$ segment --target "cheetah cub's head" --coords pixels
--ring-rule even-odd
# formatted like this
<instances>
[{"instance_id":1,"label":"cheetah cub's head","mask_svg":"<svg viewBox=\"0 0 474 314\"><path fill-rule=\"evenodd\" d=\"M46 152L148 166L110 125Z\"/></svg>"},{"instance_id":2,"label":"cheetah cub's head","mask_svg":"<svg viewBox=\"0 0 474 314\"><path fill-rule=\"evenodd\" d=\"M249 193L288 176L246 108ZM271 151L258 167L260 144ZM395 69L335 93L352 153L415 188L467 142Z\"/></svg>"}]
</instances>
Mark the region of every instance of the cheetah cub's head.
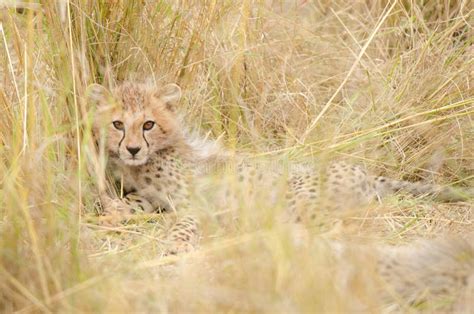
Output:
<instances>
[{"instance_id":1,"label":"cheetah cub's head","mask_svg":"<svg viewBox=\"0 0 474 314\"><path fill-rule=\"evenodd\" d=\"M89 99L96 104L97 110L94 119L94 135L98 140L103 139L106 148L111 157L117 157L127 165L132 166L137 166L145 164L151 155L174 144L179 139L179 123L174 107L181 96L181 89L176 84L169 84L161 87L128 82L120 85L110 91L100 85L92 85L89 89Z\"/></svg>"}]
</instances>

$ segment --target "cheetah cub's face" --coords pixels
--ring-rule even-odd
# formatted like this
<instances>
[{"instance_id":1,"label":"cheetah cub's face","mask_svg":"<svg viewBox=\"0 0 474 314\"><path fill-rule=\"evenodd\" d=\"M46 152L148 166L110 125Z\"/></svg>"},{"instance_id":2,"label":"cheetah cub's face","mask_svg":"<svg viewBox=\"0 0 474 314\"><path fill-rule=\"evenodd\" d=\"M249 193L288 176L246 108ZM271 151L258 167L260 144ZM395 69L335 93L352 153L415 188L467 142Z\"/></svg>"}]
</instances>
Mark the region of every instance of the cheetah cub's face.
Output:
<instances>
[{"instance_id":1,"label":"cheetah cub's face","mask_svg":"<svg viewBox=\"0 0 474 314\"><path fill-rule=\"evenodd\" d=\"M94 134L98 140L103 139L107 150L111 157L117 157L127 165L132 166L137 166L145 164L151 155L171 145L177 140L179 128L178 119L174 110L174 106L181 96L181 90L176 84L170 84L163 87L150 86L145 84L129 83L124 83L111 91L99 85L92 85L90 89L90 99L98 105L94 123Z\"/></svg>"}]
</instances>

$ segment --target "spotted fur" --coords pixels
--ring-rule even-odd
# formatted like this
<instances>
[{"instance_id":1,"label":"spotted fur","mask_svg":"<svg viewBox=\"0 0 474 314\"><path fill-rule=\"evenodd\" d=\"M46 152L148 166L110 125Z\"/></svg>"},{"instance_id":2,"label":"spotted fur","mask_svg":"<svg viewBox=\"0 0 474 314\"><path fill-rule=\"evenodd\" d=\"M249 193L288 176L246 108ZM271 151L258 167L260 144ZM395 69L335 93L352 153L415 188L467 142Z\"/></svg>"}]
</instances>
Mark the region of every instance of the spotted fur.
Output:
<instances>
[{"instance_id":1,"label":"spotted fur","mask_svg":"<svg viewBox=\"0 0 474 314\"><path fill-rule=\"evenodd\" d=\"M293 164L263 161L247 161L239 163L231 173L230 177L224 184L223 190L217 198L220 207L228 208L239 198L252 199L253 202L263 199L276 204L281 201L280 193L285 193L285 210L282 217L284 221L297 223L314 221L318 218L320 213L324 213L358 208L374 201L379 201L388 195L399 193L408 193L415 196L427 196L442 201L460 201L468 199L474 195L471 190L456 189L432 184L407 182L369 174L363 167L342 162L335 162L326 167L320 167L316 164ZM236 181L244 187L251 187L243 191L235 190L235 185L231 181ZM217 190L214 186L207 191Z\"/></svg>"},{"instance_id":2,"label":"spotted fur","mask_svg":"<svg viewBox=\"0 0 474 314\"><path fill-rule=\"evenodd\" d=\"M334 163L325 168L312 165L289 165L278 167L246 161L237 161L234 176L243 189L237 188L232 179L226 182L226 176L217 173L219 187L204 190L196 183L203 174L196 171L206 160L219 161L218 145L192 135L186 129L175 107L181 95L180 88L172 83L163 87L127 82L110 91L98 85L91 87L91 99L98 105L93 134L107 151L109 158L108 166L114 178L123 189L124 198L108 200L105 205L106 210L112 209L128 212L165 212L184 213L189 211L192 189L202 189L196 193L211 198L215 196L219 209L228 209L237 197L235 191L249 201L253 207L259 199L278 200L281 194L286 192L286 209L283 216L285 221L300 222L315 220L319 212L354 208L397 192L403 191L416 195L431 195L443 200L463 200L472 196L470 191L459 193L454 189L421 183L413 183L370 175L360 166L343 163ZM175 228L171 228L175 235L171 239L181 239L186 243L195 233L195 224L181 224L176 225L192 229L182 232ZM225 193L216 193L223 189Z\"/></svg>"},{"instance_id":3,"label":"spotted fur","mask_svg":"<svg viewBox=\"0 0 474 314\"><path fill-rule=\"evenodd\" d=\"M167 241L175 244L175 249L171 248L169 252L173 253L194 247L198 243L197 219L186 215L190 210L189 196L192 171L189 164L194 155L204 159L202 152L196 152L196 148L188 142L176 111L175 106L181 95L180 87L172 84L161 87L132 83L125 83L110 91L99 85L91 86L90 97L97 106L96 117L94 123L94 132L97 142L105 147L108 157L108 168L113 178L122 189L123 198L114 198L102 193L103 207L107 213L118 211L125 214L139 212L172 212L180 217L169 231Z\"/></svg>"}]
</instances>

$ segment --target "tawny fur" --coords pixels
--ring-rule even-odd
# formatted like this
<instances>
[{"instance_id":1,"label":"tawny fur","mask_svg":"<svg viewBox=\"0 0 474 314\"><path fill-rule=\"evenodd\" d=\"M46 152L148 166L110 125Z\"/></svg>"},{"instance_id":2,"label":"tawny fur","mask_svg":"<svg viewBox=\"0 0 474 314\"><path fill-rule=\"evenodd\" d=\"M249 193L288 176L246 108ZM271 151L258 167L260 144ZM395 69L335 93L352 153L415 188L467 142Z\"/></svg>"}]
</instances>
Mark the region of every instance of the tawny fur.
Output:
<instances>
[{"instance_id":1,"label":"tawny fur","mask_svg":"<svg viewBox=\"0 0 474 314\"><path fill-rule=\"evenodd\" d=\"M451 238L418 241L417 243L394 248L384 247L378 250L378 269L379 274L387 286L385 293L385 298L394 300L401 299L408 305L421 305L424 301L434 304L438 303L440 307L445 303L444 310L451 309L459 311L468 311L472 306L472 300L465 299L468 292L473 293L474 267L474 237L470 235L467 239Z\"/></svg>"},{"instance_id":2,"label":"tawny fur","mask_svg":"<svg viewBox=\"0 0 474 314\"><path fill-rule=\"evenodd\" d=\"M458 313L471 313L474 305L472 298L474 291L474 234L464 239L459 237L449 237L427 240L421 240L414 243L396 247L388 246L359 245L330 241L329 246L335 253L335 263L347 264L347 267L341 266L346 271L341 271L336 274L338 288L346 293L354 279L362 274L375 281L368 281L366 286L372 286L380 297L379 303L383 306L386 312L395 312L406 311L410 308L448 311L454 311ZM360 311L367 310L364 306L365 300L359 300Z\"/></svg>"},{"instance_id":3,"label":"tawny fur","mask_svg":"<svg viewBox=\"0 0 474 314\"><path fill-rule=\"evenodd\" d=\"M124 198L120 199L101 194L102 205L107 213L119 211L123 213L140 211L149 212L162 211L177 212L181 215L189 210L189 179L191 172L189 162L196 159L204 160L217 151L212 144L206 144L210 147L200 151L196 141L188 137L180 122L175 106L181 95L179 87L173 84L157 87L146 84L124 83L110 91L100 86L92 86L90 98L97 104L97 113L94 125L94 133L98 142L103 142L108 156L108 167L114 179L124 190L119 194L125 194ZM172 227L168 237L181 246L180 242L187 243L192 240L190 235L197 237L197 220L184 215L183 223L178 220L177 225L190 230L178 230ZM144 129L147 122L152 123L150 128ZM208 142L200 141L201 146Z\"/></svg>"}]
</instances>

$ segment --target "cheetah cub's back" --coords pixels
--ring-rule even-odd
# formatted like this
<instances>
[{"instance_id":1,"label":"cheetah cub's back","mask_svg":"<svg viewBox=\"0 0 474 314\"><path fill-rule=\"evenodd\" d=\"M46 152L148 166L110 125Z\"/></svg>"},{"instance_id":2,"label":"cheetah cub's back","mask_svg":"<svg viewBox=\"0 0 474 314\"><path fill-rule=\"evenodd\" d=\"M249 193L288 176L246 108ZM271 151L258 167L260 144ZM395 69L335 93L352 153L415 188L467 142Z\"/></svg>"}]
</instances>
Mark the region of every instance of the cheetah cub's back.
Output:
<instances>
[{"instance_id":1,"label":"cheetah cub's back","mask_svg":"<svg viewBox=\"0 0 474 314\"><path fill-rule=\"evenodd\" d=\"M238 161L236 165L227 168L231 169L215 176L224 191L218 194L214 193L218 188L212 186L201 193L216 200L219 209L230 208L238 209L239 199L243 199L252 207L260 207L259 201L264 200L264 206L274 206L282 202L282 193L286 209L283 213L283 220L292 222L311 221L318 217L318 213L358 208L371 202L379 200L388 195L403 192L417 196L426 195L442 201L458 201L465 200L474 195L470 190L457 190L432 184L418 183L396 180L384 177L370 175L363 167L342 162L333 163L328 166L322 166L315 161L308 163L294 163L282 161L256 160L250 158L244 161Z\"/></svg>"}]
</instances>

